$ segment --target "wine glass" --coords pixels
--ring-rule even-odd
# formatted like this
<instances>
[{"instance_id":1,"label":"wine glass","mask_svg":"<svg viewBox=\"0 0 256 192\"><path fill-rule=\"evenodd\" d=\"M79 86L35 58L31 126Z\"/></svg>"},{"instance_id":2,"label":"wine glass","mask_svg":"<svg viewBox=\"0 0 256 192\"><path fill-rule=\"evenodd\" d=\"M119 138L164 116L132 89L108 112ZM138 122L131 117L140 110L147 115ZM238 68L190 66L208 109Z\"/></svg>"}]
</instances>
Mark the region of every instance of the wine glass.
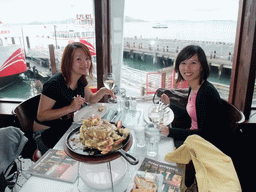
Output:
<instances>
[{"instance_id":1,"label":"wine glass","mask_svg":"<svg viewBox=\"0 0 256 192\"><path fill-rule=\"evenodd\" d=\"M105 87L109 90L113 90L115 86L115 78L113 74L111 73L107 73L103 75L103 82ZM115 103L117 102L116 99L112 98L109 98L108 101L110 103Z\"/></svg>"},{"instance_id":2,"label":"wine glass","mask_svg":"<svg viewBox=\"0 0 256 192\"><path fill-rule=\"evenodd\" d=\"M148 116L149 120L153 123L155 128L158 129L159 129L160 124L163 122L163 116L164 112L161 107L158 106L160 105L151 105L149 108L148 112Z\"/></svg>"}]
</instances>

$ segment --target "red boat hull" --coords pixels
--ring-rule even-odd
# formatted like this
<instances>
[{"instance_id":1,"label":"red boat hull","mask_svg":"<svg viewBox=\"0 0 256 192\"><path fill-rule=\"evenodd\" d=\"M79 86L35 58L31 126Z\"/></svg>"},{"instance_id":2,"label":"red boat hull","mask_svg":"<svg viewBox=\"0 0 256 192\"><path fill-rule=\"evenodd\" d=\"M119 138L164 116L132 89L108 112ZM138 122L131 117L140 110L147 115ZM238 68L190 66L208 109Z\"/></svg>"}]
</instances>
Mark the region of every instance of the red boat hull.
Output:
<instances>
[{"instance_id":1,"label":"red boat hull","mask_svg":"<svg viewBox=\"0 0 256 192\"><path fill-rule=\"evenodd\" d=\"M20 74L26 71L27 71L27 69L24 52L22 48L18 46L4 46L6 47L1 47L1 59L4 59L5 61L1 63L0 64L0 88L1 88L12 82L12 80Z\"/></svg>"}]
</instances>

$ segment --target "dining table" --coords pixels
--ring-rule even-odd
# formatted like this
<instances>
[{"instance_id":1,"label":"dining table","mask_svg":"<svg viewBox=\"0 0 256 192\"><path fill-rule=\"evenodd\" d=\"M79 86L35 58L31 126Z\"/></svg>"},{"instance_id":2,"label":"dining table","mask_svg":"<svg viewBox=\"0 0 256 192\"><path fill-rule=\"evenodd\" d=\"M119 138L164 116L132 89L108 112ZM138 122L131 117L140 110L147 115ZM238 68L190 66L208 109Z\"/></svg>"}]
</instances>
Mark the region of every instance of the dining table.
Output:
<instances>
[{"instance_id":1,"label":"dining table","mask_svg":"<svg viewBox=\"0 0 256 192\"><path fill-rule=\"evenodd\" d=\"M149 158L160 162L165 163L176 166L176 163L172 162L168 162L164 159L166 154L175 150L173 138L162 136L159 143L159 148L157 156L153 157L148 156L147 153L146 147L137 147L136 142L135 131L137 127L142 126L146 126L147 123L146 118L147 111L149 106L153 104L152 101L136 101L136 109L131 110L129 109L123 109L123 107L115 103L102 103L106 108L107 110L102 119L107 119L113 121L122 120L123 126L129 128L130 132L132 136L132 144L127 152L138 159L139 161L136 165L132 165L127 162L127 169L125 174L121 181L121 182L109 189L94 189L86 185L80 177L78 176L76 180L72 183L55 180L32 175L28 179L23 185L19 192L79 192L77 191L86 192L94 192L99 191L114 192L128 192L127 188L129 184L134 178L136 172L145 158ZM53 148L59 150L64 150L66 144L65 140L70 132L76 127L81 126L81 124L74 122L71 126L63 136ZM119 158L123 158L120 154ZM109 161L110 165L111 165L111 160Z\"/></svg>"}]
</instances>

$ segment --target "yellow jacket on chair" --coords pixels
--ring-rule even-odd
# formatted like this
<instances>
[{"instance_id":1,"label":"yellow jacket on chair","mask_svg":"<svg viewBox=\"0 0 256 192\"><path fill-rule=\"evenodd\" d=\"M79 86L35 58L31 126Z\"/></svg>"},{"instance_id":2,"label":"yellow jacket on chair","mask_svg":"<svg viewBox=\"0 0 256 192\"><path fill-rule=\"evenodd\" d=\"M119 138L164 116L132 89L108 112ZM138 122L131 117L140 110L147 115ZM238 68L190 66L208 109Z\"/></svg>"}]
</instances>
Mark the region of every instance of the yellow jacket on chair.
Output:
<instances>
[{"instance_id":1,"label":"yellow jacket on chair","mask_svg":"<svg viewBox=\"0 0 256 192\"><path fill-rule=\"evenodd\" d=\"M201 137L197 135L191 135L185 140L184 144L177 149L173 152L166 154L165 159L166 161L187 164L192 160L196 171L196 176L198 188L199 192L238 192L242 191L238 177L236 172L231 158L225 154L212 144Z\"/></svg>"}]
</instances>

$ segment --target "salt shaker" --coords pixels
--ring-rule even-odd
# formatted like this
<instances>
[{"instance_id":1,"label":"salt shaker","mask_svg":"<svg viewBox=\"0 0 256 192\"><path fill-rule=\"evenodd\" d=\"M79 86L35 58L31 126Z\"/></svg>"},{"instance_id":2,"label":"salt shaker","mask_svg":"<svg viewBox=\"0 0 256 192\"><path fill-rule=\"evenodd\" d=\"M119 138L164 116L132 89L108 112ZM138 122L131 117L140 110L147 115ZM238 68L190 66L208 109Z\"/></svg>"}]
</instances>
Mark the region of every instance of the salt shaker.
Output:
<instances>
[{"instance_id":1,"label":"salt shaker","mask_svg":"<svg viewBox=\"0 0 256 192\"><path fill-rule=\"evenodd\" d=\"M131 104L130 102L131 106L130 109L132 110L136 110L136 98L134 95L131 99Z\"/></svg>"},{"instance_id":2,"label":"salt shaker","mask_svg":"<svg viewBox=\"0 0 256 192\"><path fill-rule=\"evenodd\" d=\"M131 107L131 101L130 97L125 97L125 109L129 110Z\"/></svg>"}]
</instances>

